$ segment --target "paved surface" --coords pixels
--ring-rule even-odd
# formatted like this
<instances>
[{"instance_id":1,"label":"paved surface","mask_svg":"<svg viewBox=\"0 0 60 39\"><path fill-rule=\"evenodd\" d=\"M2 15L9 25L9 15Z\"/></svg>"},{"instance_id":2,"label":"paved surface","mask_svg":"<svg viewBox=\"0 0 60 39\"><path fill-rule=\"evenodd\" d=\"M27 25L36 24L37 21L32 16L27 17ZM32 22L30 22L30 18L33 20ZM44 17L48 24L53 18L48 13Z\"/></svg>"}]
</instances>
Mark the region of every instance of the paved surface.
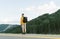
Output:
<instances>
[{"instance_id":1,"label":"paved surface","mask_svg":"<svg viewBox=\"0 0 60 39\"><path fill-rule=\"evenodd\" d=\"M0 39L60 39L60 35L53 35L41 34L0 34Z\"/></svg>"}]
</instances>

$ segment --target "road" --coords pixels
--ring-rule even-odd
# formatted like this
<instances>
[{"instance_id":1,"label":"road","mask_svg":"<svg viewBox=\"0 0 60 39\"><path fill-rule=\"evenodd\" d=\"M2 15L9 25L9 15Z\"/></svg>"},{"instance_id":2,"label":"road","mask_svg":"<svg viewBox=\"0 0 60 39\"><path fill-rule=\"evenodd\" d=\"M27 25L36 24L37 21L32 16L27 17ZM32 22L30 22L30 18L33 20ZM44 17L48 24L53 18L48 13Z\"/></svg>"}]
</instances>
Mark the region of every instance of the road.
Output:
<instances>
[{"instance_id":1,"label":"road","mask_svg":"<svg viewBox=\"0 0 60 39\"><path fill-rule=\"evenodd\" d=\"M42 34L0 34L0 39L60 39L60 35L54 35Z\"/></svg>"}]
</instances>

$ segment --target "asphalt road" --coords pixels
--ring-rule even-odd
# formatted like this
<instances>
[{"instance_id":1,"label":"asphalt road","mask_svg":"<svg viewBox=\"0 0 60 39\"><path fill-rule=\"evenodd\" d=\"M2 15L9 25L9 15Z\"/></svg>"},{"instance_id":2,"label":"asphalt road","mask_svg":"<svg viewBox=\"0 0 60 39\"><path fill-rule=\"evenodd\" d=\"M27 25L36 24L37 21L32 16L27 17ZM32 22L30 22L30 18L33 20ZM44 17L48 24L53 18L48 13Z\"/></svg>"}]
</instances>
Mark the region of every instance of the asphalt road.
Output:
<instances>
[{"instance_id":1,"label":"asphalt road","mask_svg":"<svg viewBox=\"0 0 60 39\"><path fill-rule=\"evenodd\" d=\"M0 34L0 39L60 39L60 35L50 35L38 34Z\"/></svg>"},{"instance_id":2,"label":"asphalt road","mask_svg":"<svg viewBox=\"0 0 60 39\"><path fill-rule=\"evenodd\" d=\"M6 36L0 36L0 39L51 39L49 38L30 38L22 37L18 37Z\"/></svg>"}]
</instances>

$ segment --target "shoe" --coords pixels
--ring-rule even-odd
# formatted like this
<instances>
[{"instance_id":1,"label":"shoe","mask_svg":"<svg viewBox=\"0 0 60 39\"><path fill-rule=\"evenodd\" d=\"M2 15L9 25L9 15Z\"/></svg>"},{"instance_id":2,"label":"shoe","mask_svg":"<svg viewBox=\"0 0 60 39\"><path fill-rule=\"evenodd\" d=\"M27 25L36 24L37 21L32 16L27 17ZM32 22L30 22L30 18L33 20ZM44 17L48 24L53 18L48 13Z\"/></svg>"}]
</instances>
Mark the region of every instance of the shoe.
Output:
<instances>
[{"instance_id":1,"label":"shoe","mask_svg":"<svg viewBox=\"0 0 60 39\"><path fill-rule=\"evenodd\" d=\"M26 33L21 33L24 34Z\"/></svg>"}]
</instances>

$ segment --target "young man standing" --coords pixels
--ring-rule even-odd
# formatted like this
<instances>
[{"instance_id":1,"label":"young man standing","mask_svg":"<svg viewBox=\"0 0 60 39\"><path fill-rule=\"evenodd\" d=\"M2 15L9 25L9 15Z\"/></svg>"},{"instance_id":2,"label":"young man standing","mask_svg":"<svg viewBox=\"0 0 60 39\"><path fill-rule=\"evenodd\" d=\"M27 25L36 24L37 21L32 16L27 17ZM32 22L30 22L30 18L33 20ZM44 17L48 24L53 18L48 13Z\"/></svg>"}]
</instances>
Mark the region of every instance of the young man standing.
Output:
<instances>
[{"instance_id":1,"label":"young man standing","mask_svg":"<svg viewBox=\"0 0 60 39\"><path fill-rule=\"evenodd\" d=\"M26 32L26 22L24 22L25 18L24 20L24 14L22 14L20 21L21 19L20 23L21 21L22 33L25 34Z\"/></svg>"}]
</instances>

